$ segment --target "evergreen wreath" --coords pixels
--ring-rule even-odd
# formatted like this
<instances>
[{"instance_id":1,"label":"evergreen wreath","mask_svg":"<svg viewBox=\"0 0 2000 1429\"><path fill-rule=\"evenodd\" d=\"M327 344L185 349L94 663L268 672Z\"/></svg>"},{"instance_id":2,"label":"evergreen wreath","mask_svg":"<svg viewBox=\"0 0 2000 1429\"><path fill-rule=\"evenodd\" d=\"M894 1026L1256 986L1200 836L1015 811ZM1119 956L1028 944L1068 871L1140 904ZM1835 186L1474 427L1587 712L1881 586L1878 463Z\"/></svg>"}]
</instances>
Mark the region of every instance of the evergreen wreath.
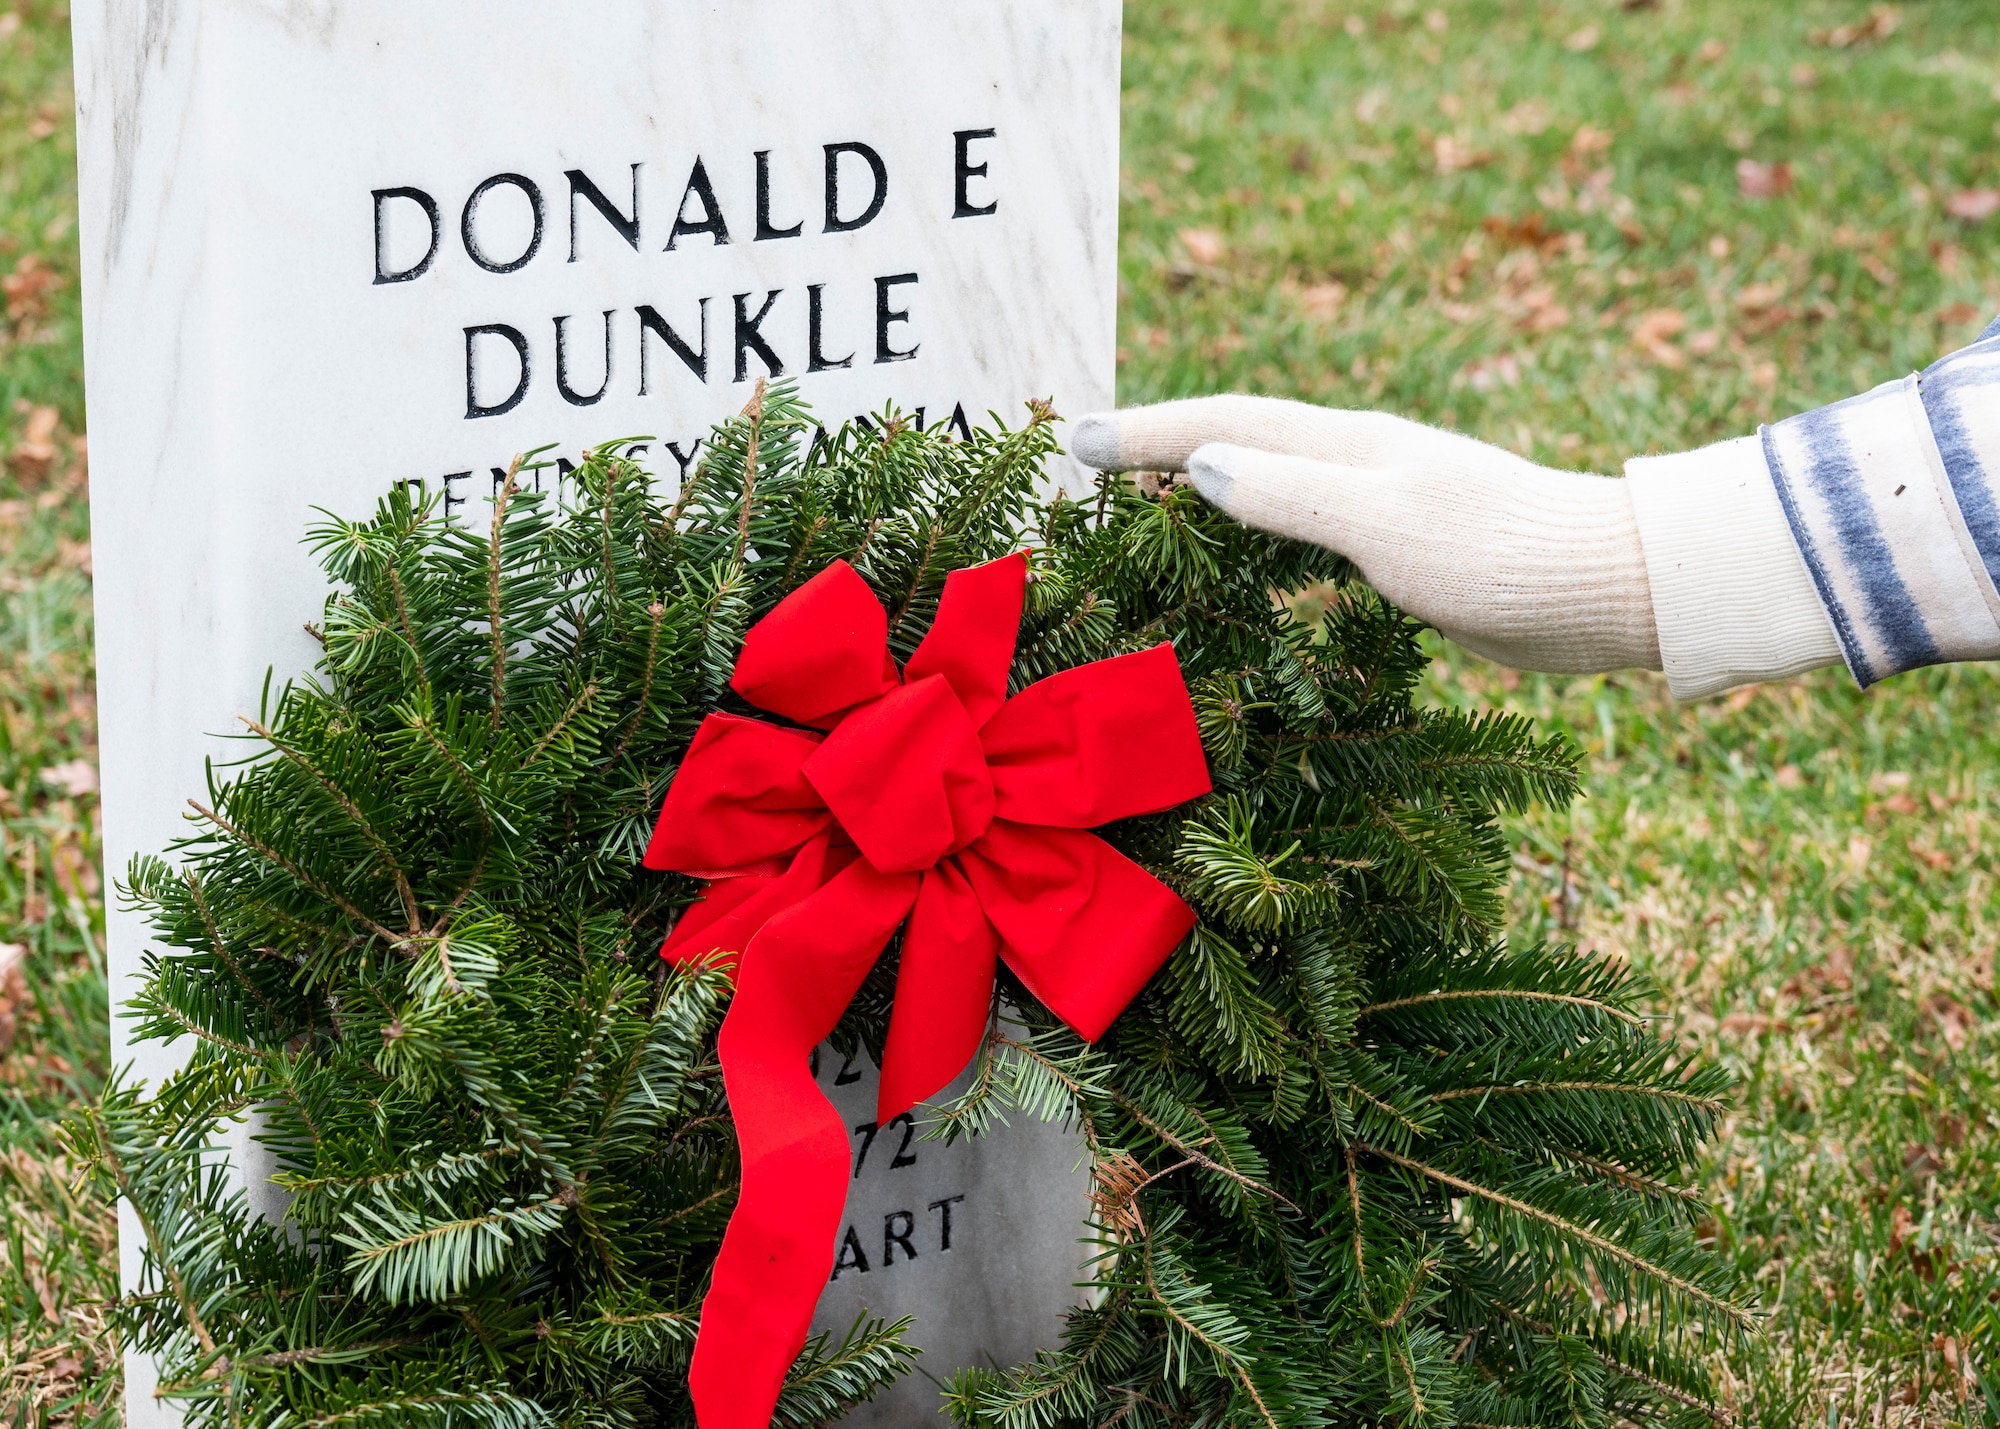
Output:
<instances>
[{"instance_id":1,"label":"evergreen wreath","mask_svg":"<svg viewBox=\"0 0 2000 1429\"><path fill-rule=\"evenodd\" d=\"M1171 639L1187 678L1216 789L1207 799L1101 831L1198 909L1201 923L1099 1044L1085 1045L1002 970L997 1017L966 1096L931 1113L931 1135L976 1135L1003 1113L1068 1120L1093 1153L1097 1295L1032 1364L960 1371L944 1398L958 1423L1020 1429L1105 1425L1586 1425L1710 1418L1709 1351L1749 1324L1743 1289L1697 1240L1701 1201L1686 1177L1723 1108L1724 1074L1691 1064L1642 1020L1639 982L1600 958L1496 941L1508 851L1496 815L1574 796L1576 751L1516 718L1416 706L1420 628L1356 583L1338 557L1231 524L1179 483L1104 477L1085 501L1034 498L1056 419L1048 407L962 441L889 412L828 435L783 385L722 426L671 506L617 441L596 448L559 496L506 481L484 532L400 487L364 522L330 518L309 535L331 579L316 674L266 696L243 764L212 778L174 861L136 860L123 891L149 912L159 942L134 1007L139 1037L189 1039L186 1068L149 1091L116 1083L71 1131L92 1176L127 1204L146 1241L144 1284L120 1304L127 1345L159 1357L162 1389L198 1427L688 1424L686 1370L706 1276L732 1205L736 1163L714 1045L730 984L712 965L670 970L654 951L701 885L639 866L667 782L702 717L740 704L726 686L745 628L836 557L849 561L885 603L899 660L924 636L948 570L1032 550L1013 684ZM912 1367L901 1325L873 1321L810 1344L789 1375L774 1423L829 1421ZM215 1152L247 1117L291 1200L281 1224L259 1218ZM834 1036L880 1053L896 971L893 943ZM1336 594L1316 624L1299 622L1274 595L1329 582Z\"/></svg>"}]
</instances>

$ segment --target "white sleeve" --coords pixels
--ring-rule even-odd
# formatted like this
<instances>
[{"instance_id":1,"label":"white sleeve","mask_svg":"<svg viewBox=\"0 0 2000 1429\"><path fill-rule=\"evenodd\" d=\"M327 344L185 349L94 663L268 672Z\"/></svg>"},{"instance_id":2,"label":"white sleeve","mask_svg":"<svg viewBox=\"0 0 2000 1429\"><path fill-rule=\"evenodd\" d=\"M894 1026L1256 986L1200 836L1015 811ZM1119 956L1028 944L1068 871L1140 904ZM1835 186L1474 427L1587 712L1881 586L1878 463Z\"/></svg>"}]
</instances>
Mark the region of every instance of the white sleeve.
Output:
<instances>
[{"instance_id":1,"label":"white sleeve","mask_svg":"<svg viewBox=\"0 0 2000 1429\"><path fill-rule=\"evenodd\" d=\"M1737 685L1783 677L1842 660L1842 651L1779 502L1759 437L1752 436L1677 455L1636 458L1627 463L1626 474L1651 590L1662 666L1676 699L1694 700Z\"/></svg>"}]
</instances>

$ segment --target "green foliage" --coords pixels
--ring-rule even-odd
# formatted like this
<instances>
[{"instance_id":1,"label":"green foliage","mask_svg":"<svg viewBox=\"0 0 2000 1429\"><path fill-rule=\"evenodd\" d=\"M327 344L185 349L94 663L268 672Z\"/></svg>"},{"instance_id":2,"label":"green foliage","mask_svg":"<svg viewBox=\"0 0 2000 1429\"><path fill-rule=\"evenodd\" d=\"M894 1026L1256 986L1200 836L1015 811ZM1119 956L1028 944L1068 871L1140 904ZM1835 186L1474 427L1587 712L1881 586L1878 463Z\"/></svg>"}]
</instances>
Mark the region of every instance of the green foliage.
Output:
<instances>
[{"instance_id":1,"label":"green foliage","mask_svg":"<svg viewBox=\"0 0 2000 1429\"><path fill-rule=\"evenodd\" d=\"M316 674L273 694L249 728L252 756L209 790L174 861L136 862L127 892L150 911L160 945L135 1008L143 1036L186 1038L186 1068L148 1095L115 1087L74 1131L92 1175L132 1206L150 1254L125 1327L195 1425L350 1423L518 1426L680 1424L701 1292L736 1190L736 1156L713 1045L729 988L714 969L668 970L651 953L699 884L637 866L651 819L694 726L717 706L746 626L835 557L848 559L882 597L899 658L925 635L947 571L1029 544L1034 568L1013 681L1172 640L1187 674L1217 782L1212 798L1105 831L1195 905L1203 923L1097 1047L1082 1044L1011 980L968 1096L937 1113L938 1135L975 1134L1005 1113L1064 1118L1095 1154L1099 1296L1034 1364L961 1371L946 1398L958 1420L1013 1429L1074 1424L1594 1424L1697 1407L1710 1392L1696 1357L1746 1320L1734 1282L1695 1242L1698 1198L1679 1181L1720 1114L1720 1074L1691 1066L1640 1021L1632 977L1572 952L1493 948L1507 853L1495 815L1574 792L1573 752L1520 720L1417 708L1418 627L1353 585L1309 628L1273 595L1345 576L1336 558L1229 524L1176 484L1159 491L1107 478L1083 501L1035 499L1054 415L958 442L892 414L825 435L786 387L719 429L671 508L612 442L557 493L504 490L487 533L397 489L366 522L330 518L311 535L332 580ZM785 1386L779 1423L824 1422L912 1368L900 1323L866 1322L810 1345ZM289 1201L281 1223L260 1219L217 1161L243 1122ZM887 1000L863 995L842 1033L879 1044Z\"/></svg>"}]
</instances>

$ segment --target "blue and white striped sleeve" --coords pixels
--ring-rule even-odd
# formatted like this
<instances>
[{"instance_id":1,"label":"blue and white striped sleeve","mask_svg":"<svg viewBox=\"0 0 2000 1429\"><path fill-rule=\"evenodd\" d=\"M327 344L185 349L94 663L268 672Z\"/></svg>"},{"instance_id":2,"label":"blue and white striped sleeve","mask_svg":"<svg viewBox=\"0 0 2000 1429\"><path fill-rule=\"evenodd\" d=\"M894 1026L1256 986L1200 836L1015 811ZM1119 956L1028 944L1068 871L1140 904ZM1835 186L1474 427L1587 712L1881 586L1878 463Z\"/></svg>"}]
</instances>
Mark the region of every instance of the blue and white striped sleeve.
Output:
<instances>
[{"instance_id":1,"label":"blue and white striped sleeve","mask_svg":"<svg viewBox=\"0 0 2000 1429\"><path fill-rule=\"evenodd\" d=\"M1860 686L1930 663L2000 658L2000 321L1977 341L1925 370L1858 396L1763 427L1756 437L1675 457L1643 459L1628 465L1669 680L1682 698L1843 659ZM1725 472L1743 489L1733 501L1717 500ZM1807 590L1822 619L1810 621Z\"/></svg>"}]
</instances>

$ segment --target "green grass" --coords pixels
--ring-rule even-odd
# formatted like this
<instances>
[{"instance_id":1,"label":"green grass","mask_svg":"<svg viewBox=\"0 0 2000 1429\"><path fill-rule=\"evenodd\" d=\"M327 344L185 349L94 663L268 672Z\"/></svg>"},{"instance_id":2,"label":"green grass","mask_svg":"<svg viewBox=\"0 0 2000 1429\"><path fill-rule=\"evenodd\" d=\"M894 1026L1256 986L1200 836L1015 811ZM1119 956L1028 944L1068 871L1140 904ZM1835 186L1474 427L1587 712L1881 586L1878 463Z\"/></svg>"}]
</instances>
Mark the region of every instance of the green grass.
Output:
<instances>
[{"instance_id":1,"label":"green grass","mask_svg":"<svg viewBox=\"0 0 2000 1429\"><path fill-rule=\"evenodd\" d=\"M1388 409L1469 432L1552 464L1614 472L1628 454L1698 445L1898 376L1969 338L2000 305L1999 219L1972 225L1948 215L1951 194L2000 182L2000 7L1947 0L1904 6L1893 35L1843 47L1811 44L1811 33L1867 18L1865 5L1676 0L1629 10L1612 3L1378 5L1242 0L1128 9L1120 398L1126 403L1228 388ZM2000 831L2000 680L1985 666L1908 674L1863 696L1837 671L1677 709L1657 677L1517 678L1440 643L1434 697L1517 709L1568 732L1589 751L1587 798L1570 814L1521 821L1513 893L1516 936L1570 939L1631 959L1654 978L1680 1035L1740 1074L1739 1109L1707 1169L1718 1244L1761 1283L1767 1332L1724 1366L1733 1408L1752 1424L1950 1424L2000 1420L2000 1010L1993 993ZM1791 165L1790 193L1752 199L1736 176L1739 161Z\"/></svg>"},{"instance_id":2,"label":"green grass","mask_svg":"<svg viewBox=\"0 0 2000 1429\"><path fill-rule=\"evenodd\" d=\"M0 1041L12 1037L0 1055L0 1423L115 1424L120 1375L102 1301L116 1289L115 1233L108 1207L71 1196L69 1167L55 1132L56 1119L100 1087L107 1064L102 895L99 866L87 508L77 281L73 126L66 8L24 3L0 15L0 275L6 275L0 330L0 610L0 942L26 949L17 979L0 979Z\"/></svg>"},{"instance_id":3,"label":"green grass","mask_svg":"<svg viewBox=\"0 0 2000 1429\"><path fill-rule=\"evenodd\" d=\"M1128 6L1119 394L1128 402L1229 388L1386 408L1478 435L1555 464L1613 472L1627 454L1697 445L1897 376L1970 337L2000 305L2000 215L1980 225L1949 216L1949 196L2000 181L2000 7L1968 0L1908 3L1893 34L1835 48L1810 34L1867 19L1867 5L1671 0L1627 10L1616 0L1410 4L1210 0ZM1440 643L1433 697L1517 708L1570 733L1589 751L1588 796L1571 814L1522 820L1512 898L1518 936L1572 939L1631 959L1659 983L1661 1016L1740 1075L1739 1109L1708 1167L1717 1243L1761 1282L1767 1330L1723 1367L1737 1416L1755 1425L1939 1425L2000 1420L2000 1033L1992 964L2000 935L2000 678L1983 666L1910 674L1860 696L1838 672L1677 709L1656 677L1516 678ZM70 1202L52 1120L104 1073L103 1012L94 797L53 786L41 773L92 754L87 586L79 564L87 520L73 455L59 454L51 476L0 474L0 937L29 946L20 1031L0 1067L0 1386L18 1423L107 1423L115 1360L95 1304L114 1287L107 1211ZM44 314L3 326L0 449L22 441L22 398L81 428L65 14L36 4L0 43L0 273L32 254L57 277ZM1791 166L1788 194L1748 198L1736 174L1742 160Z\"/></svg>"}]
</instances>

